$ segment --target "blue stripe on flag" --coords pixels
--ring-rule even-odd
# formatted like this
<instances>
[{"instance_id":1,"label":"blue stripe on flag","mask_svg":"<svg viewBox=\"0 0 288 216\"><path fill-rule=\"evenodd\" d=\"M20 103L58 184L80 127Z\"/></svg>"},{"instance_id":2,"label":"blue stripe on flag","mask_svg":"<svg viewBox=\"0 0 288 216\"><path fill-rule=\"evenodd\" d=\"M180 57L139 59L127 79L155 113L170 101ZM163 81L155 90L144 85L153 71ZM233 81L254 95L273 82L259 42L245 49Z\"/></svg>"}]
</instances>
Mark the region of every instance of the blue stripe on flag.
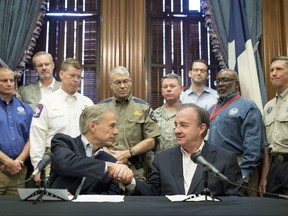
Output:
<instances>
[{"instance_id":1,"label":"blue stripe on flag","mask_svg":"<svg viewBox=\"0 0 288 216\"><path fill-rule=\"evenodd\" d=\"M238 72L239 76L240 88L241 92L241 96L248 98L252 100L256 103L262 113L263 107L259 84L259 82L254 54L252 44L250 37L245 9L244 9L242 0L230 0L230 13L229 28L228 51L228 64L230 68Z\"/></svg>"}]
</instances>

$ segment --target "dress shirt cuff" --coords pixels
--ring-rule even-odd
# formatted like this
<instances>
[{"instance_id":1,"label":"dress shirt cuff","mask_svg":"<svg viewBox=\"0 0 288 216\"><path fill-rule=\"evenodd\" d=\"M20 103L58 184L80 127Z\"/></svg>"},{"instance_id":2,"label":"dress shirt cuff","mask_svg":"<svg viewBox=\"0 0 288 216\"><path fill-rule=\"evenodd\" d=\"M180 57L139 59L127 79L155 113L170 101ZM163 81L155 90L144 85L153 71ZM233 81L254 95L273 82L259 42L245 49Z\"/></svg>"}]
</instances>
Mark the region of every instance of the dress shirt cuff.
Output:
<instances>
[{"instance_id":1,"label":"dress shirt cuff","mask_svg":"<svg viewBox=\"0 0 288 216\"><path fill-rule=\"evenodd\" d=\"M107 162L105 162L104 173L104 174L107 173L108 169L107 171L108 168L107 167Z\"/></svg>"},{"instance_id":2,"label":"dress shirt cuff","mask_svg":"<svg viewBox=\"0 0 288 216\"><path fill-rule=\"evenodd\" d=\"M130 184L124 187L127 189L128 194L132 194L132 193L134 190L136 186L136 182L135 178L133 178Z\"/></svg>"}]
</instances>

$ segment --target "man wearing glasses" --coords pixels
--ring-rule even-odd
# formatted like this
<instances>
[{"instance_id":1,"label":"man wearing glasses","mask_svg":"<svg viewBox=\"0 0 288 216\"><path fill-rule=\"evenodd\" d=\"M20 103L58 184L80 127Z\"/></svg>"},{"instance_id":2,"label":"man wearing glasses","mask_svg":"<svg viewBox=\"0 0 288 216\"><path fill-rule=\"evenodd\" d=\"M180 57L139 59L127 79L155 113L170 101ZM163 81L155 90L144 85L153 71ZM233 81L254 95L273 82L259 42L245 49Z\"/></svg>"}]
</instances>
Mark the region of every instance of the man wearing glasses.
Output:
<instances>
[{"instance_id":1,"label":"man wearing glasses","mask_svg":"<svg viewBox=\"0 0 288 216\"><path fill-rule=\"evenodd\" d=\"M132 84L130 74L127 68L119 66L111 70L109 74L110 86L113 92L113 97L101 101L99 102L104 104L116 111L118 120L117 121L119 133L112 146L111 146L105 150L115 157L119 161L129 166L132 170L135 177L144 181L147 176L149 168L149 164L147 164L147 153L155 147L155 138L160 135L160 130L153 113L153 110L147 102L141 99L134 97L131 92Z\"/></svg>"},{"instance_id":2,"label":"man wearing glasses","mask_svg":"<svg viewBox=\"0 0 288 216\"><path fill-rule=\"evenodd\" d=\"M191 85L186 91L182 93L180 99L182 103L194 103L199 106L206 109L207 110L217 102L218 94L217 96L217 91L213 89L208 87L205 85L209 75L208 72L208 65L206 61L202 60L196 60L192 62L191 68L188 75L191 79Z\"/></svg>"},{"instance_id":3,"label":"man wearing glasses","mask_svg":"<svg viewBox=\"0 0 288 216\"><path fill-rule=\"evenodd\" d=\"M43 51L40 51L35 54L32 59L33 65L38 75L38 80L34 83L28 85L22 86L19 89L19 95L21 96L21 100L31 106L34 111L40 99L53 92L59 88L61 84L61 82L57 81L53 76L54 64L52 56L48 53Z\"/></svg>"},{"instance_id":4,"label":"man wearing glasses","mask_svg":"<svg viewBox=\"0 0 288 216\"><path fill-rule=\"evenodd\" d=\"M217 91L219 96L218 102L212 107L208 111L210 115L210 127L208 137L208 143L215 146L220 146L235 153L238 157L238 161L241 169L243 181L247 187L257 190L258 186L258 167L262 161L264 145L264 130L261 113L256 104L252 101L246 98L240 96L240 88L238 76L236 72L230 69L224 69L217 73L215 82ZM246 194L250 196L256 196L258 192L252 191L246 191Z\"/></svg>"}]
</instances>

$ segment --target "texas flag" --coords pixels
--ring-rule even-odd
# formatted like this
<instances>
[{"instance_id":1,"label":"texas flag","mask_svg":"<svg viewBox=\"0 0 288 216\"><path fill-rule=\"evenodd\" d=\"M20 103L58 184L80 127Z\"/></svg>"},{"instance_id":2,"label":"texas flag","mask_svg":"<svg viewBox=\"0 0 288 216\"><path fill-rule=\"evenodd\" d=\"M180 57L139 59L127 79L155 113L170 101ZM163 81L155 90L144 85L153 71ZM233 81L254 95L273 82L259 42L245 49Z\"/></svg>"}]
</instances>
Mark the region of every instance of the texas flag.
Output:
<instances>
[{"instance_id":1,"label":"texas flag","mask_svg":"<svg viewBox=\"0 0 288 216\"><path fill-rule=\"evenodd\" d=\"M238 72L240 84L241 96L248 98L254 101L257 105L263 114L263 107L258 76L257 72L256 63L253 50L252 43L249 32L248 27L246 13L243 4L243 0L230 0L229 38L228 43L228 64L230 68Z\"/></svg>"}]
</instances>

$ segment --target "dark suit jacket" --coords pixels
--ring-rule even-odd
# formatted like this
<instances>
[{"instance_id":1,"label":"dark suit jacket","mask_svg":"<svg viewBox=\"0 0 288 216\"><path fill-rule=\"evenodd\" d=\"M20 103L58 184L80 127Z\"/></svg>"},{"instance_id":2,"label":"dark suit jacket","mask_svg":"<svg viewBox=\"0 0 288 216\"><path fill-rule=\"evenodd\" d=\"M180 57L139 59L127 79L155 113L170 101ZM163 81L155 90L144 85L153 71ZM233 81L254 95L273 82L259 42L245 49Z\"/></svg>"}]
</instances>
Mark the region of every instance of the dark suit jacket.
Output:
<instances>
[{"instance_id":1,"label":"dark suit jacket","mask_svg":"<svg viewBox=\"0 0 288 216\"><path fill-rule=\"evenodd\" d=\"M140 181L136 180L136 186L132 194L133 195L145 195L149 196L154 195L168 195L185 194L183 173L182 156L180 146L179 146L157 153L152 164L152 170L146 182L146 184ZM201 153L201 154L206 160L212 164L223 174L227 176L229 180L235 183L242 184L242 180L241 171L237 161L237 157L231 152L224 149L220 149L211 146L206 143ZM223 182L212 174L208 173L208 188L212 195L216 196L223 195L221 196L230 195L237 195L242 196L243 192L240 188ZM198 165L192 180L188 194L198 194L203 193L204 189L203 176L203 167Z\"/></svg>"},{"instance_id":2,"label":"dark suit jacket","mask_svg":"<svg viewBox=\"0 0 288 216\"><path fill-rule=\"evenodd\" d=\"M21 96L21 100L31 106L34 111L39 102L41 98L41 91L39 85L39 80L34 83L32 83L28 85L20 86L18 91L20 96ZM56 91L61 86L61 82L55 80L53 91Z\"/></svg>"},{"instance_id":3,"label":"dark suit jacket","mask_svg":"<svg viewBox=\"0 0 288 216\"><path fill-rule=\"evenodd\" d=\"M120 194L118 183L109 177L107 173L104 174L105 166L105 161L116 162L116 160L114 157L103 151L96 158L88 157L87 158L83 144L81 140L81 136L74 138L64 134L58 133L53 138L51 142L51 152L53 153L53 157L51 161L51 167L50 176L48 182L48 186L52 188L56 188L67 189L71 194L75 194L75 192L82 180L82 177L87 176L84 184L82 187L80 194Z\"/></svg>"}]
</instances>

